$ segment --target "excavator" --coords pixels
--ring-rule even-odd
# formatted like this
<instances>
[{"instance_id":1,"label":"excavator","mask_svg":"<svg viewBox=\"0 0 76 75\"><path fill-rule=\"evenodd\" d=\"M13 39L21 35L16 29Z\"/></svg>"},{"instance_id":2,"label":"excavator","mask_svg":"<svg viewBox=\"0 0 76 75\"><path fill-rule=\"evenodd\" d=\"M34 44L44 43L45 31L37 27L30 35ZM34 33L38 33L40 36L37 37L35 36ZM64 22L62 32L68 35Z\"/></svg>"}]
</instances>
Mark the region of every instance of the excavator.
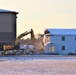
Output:
<instances>
[{"instance_id":1,"label":"excavator","mask_svg":"<svg viewBox=\"0 0 76 75\"><path fill-rule=\"evenodd\" d=\"M21 38L29 34L31 35L31 40L34 40L34 33L33 29L31 29L19 35L16 39L14 45L3 45L3 51L4 53L3 54L7 53L8 55L8 51L13 51L13 53L15 49L17 51L18 50L19 51L20 50L20 46L19 42Z\"/></svg>"}]
</instances>

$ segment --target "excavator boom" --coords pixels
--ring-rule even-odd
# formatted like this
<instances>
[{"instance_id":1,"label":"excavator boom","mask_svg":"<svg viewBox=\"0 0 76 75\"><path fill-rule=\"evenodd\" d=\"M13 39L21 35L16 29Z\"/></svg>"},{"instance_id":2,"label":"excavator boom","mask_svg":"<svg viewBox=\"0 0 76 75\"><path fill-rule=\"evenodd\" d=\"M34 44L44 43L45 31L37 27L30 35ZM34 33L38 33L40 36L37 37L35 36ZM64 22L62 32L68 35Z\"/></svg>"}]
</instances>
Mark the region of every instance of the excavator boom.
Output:
<instances>
[{"instance_id":1,"label":"excavator boom","mask_svg":"<svg viewBox=\"0 0 76 75\"><path fill-rule=\"evenodd\" d=\"M18 36L18 39L20 39L25 36L29 34L30 32L31 36L31 39L34 38L34 32L32 28L31 30L29 30L23 33Z\"/></svg>"},{"instance_id":2,"label":"excavator boom","mask_svg":"<svg viewBox=\"0 0 76 75\"><path fill-rule=\"evenodd\" d=\"M17 39L16 37L15 44L16 45L18 45L20 39L25 36L29 34L31 34L31 41L34 37L34 33L33 29L31 29L19 35Z\"/></svg>"}]
</instances>

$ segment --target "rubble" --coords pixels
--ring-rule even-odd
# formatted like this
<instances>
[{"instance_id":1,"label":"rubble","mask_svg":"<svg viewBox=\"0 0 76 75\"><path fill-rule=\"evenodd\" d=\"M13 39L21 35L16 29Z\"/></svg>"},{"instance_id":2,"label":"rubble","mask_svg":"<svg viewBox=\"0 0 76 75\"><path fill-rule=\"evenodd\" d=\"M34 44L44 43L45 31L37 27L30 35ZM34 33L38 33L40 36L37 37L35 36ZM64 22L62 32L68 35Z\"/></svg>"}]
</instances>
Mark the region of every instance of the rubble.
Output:
<instances>
[{"instance_id":1,"label":"rubble","mask_svg":"<svg viewBox=\"0 0 76 75\"><path fill-rule=\"evenodd\" d=\"M20 44L24 45L26 55L27 54L40 54L44 53L45 48L45 44L50 41L50 37L47 37L43 36L45 37L40 37L40 34L36 34L35 36L36 36L34 40L32 42L31 39L27 38L28 39L22 39L20 40Z\"/></svg>"}]
</instances>

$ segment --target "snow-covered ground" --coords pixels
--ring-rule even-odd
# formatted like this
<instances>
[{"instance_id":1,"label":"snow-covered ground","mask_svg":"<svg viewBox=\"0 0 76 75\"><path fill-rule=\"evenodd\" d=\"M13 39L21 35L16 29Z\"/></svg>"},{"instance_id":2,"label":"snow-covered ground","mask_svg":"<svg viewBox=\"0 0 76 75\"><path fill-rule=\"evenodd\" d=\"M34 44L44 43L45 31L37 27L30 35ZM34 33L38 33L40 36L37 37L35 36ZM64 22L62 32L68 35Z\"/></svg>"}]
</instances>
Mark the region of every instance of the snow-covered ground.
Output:
<instances>
[{"instance_id":1,"label":"snow-covered ground","mask_svg":"<svg viewBox=\"0 0 76 75\"><path fill-rule=\"evenodd\" d=\"M0 75L76 75L76 57L74 56L54 56L50 55L52 56L48 55L30 55L28 56L1 56L0 59Z\"/></svg>"}]
</instances>

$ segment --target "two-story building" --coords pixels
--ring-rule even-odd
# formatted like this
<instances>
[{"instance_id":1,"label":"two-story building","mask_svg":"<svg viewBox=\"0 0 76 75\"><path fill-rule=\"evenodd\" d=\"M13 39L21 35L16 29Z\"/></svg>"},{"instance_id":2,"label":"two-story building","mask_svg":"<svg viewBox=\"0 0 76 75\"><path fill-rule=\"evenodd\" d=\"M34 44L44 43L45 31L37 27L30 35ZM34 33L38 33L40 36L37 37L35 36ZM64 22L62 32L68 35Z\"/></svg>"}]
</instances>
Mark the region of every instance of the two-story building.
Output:
<instances>
[{"instance_id":1,"label":"two-story building","mask_svg":"<svg viewBox=\"0 0 76 75\"><path fill-rule=\"evenodd\" d=\"M76 29L47 29L50 33L50 44L49 42L46 46L45 53L56 53L66 55L70 53L76 53Z\"/></svg>"}]
</instances>

